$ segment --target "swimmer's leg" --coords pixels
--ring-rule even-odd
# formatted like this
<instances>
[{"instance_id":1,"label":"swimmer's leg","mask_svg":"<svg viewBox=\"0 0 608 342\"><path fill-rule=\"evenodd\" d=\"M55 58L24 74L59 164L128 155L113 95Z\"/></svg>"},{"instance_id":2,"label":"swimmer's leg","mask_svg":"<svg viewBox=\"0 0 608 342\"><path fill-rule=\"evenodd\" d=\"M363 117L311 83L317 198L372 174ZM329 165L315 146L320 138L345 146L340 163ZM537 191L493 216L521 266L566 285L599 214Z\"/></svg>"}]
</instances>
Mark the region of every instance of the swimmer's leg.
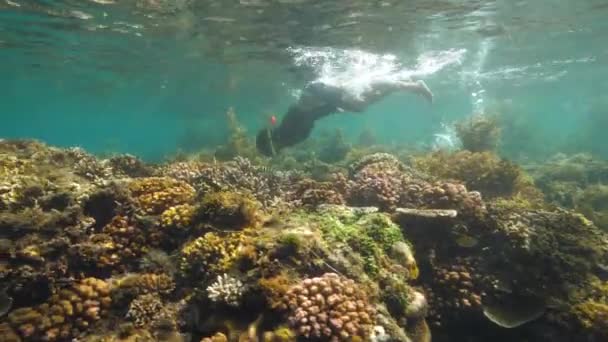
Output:
<instances>
[{"instance_id":1,"label":"swimmer's leg","mask_svg":"<svg viewBox=\"0 0 608 342\"><path fill-rule=\"evenodd\" d=\"M399 89L412 92L420 95L425 97L429 102L433 103L433 94L429 88L424 81L421 80L417 81L399 81Z\"/></svg>"}]
</instances>

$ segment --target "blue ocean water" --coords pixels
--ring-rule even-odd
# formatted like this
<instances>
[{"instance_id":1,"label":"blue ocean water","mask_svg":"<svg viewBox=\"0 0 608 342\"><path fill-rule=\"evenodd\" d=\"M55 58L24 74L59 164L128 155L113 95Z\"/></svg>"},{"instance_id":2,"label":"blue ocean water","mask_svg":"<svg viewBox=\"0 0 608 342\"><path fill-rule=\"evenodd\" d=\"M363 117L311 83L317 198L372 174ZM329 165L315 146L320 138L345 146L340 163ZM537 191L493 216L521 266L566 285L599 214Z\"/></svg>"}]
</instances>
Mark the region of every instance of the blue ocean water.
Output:
<instances>
[{"instance_id":1,"label":"blue ocean water","mask_svg":"<svg viewBox=\"0 0 608 342\"><path fill-rule=\"evenodd\" d=\"M589 151L608 157L603 133L608 127L608 46L605 40L608 33L608 6L604 0L563 1L357 1L331 2L308 0L175 1L153 0L115 1L111 0L53 1L0 0L0 116L0 138L36 138L59 146L81 146L94 153L127 152L155 161L178 151L217 146L225 141L227 133L226 111L232 106L250 135L268 124L268 117L275 113L279 120L304 84L325 75L328 65L297 65L293 47L306 51L322 48L340 56L343 51L393 57L405 69L430 68L445 61L444 66L421 76L436 96L432 106L412 95L394 94L359 114L337 114L319 121L315 132L339 127L353 141L363 129L370 128L383 143L430 144L443 125L480 112L497 111L516 122L520 131L511 146L511 155L547 156L559 151ZM362 71L347 65L353 62L337 58L330 62L356 75ZM442 60L442 53L461 52L456 59Z\"/></svg>"}]
</instances>

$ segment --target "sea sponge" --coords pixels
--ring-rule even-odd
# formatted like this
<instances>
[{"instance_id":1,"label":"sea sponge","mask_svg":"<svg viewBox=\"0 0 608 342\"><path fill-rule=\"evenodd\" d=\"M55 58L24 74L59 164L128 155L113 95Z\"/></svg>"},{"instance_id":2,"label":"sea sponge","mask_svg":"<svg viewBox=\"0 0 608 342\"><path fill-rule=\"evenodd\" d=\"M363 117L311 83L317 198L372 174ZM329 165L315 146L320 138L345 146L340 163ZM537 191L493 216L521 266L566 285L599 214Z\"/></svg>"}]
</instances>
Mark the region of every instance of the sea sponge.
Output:
<instances>
[{"instance_id":1,"label":"sea sponge","mask_svg":"<svg viewBox=\"0 0 608 342\"><path fill-rule=\"evenodd\" d=\"M232 232L221 235L213 232L209 232L204 235L186 244L182 249L180 255L180 271L183 277L194 279L207 278L225 272L230 268L237 257L239 249L244 239L243 235L239 232Z\"/></svg>"},{"instance_id":2,"label":"sea sponge","mask_svg":"<svg viewBox=\"0 0 608 342\"><path fill-rule=\"evenodd\" d=\"M166 177L149 177L136 179L129 184L129 189L139 209L145 213L151 215L158 215L173 206L189 203L194 199L195 193L195 189L186 182Z\"/></svg>"},{"instance_id":3,"label":"sea sponge","mask_svg":"<svg viewBox=\"0 0 608 342\"><path fill-rule=\"evenodd\" d=\"M369 302L364 290L357 285L354 281L340 276L334 273L327 273L320 277L310 278L304 280L299 284L289 289L283 307L289 310L288 319L289 323L299 336L306 338L314 338L329 341L350 341L360 339L364 340L370 336L375 322L376 311Z\"/></svg>"},{"instance_id":4,"label":"sea sponge","mask_svg":"<svg viewBox=\"0 0 608 342\"><path fill-rule=\"evenodd\" d=\"M259 215L260 203L256 201L254 197L249 194L229 191L206 193L196 211L197 218L223 228L232 229L240 229L249 226L255 226L260 220Z\"/></svg>"},{"instance_id":5,"label":"sea sponge","mask_svg":"<svg viewBox=\"0 0 608 342\"><path fill-rule=\"evenodd\" d=\"M26 341L50 341L65 340L73 337L75 333L84 331L93 323L106 314L111 302L109 284L102 280L94 278L86 278L68 288L59 290L51 296L47 303L34 307L26 307L13 310L8 316L8 324Z\"/></svg>"}]
</instances>

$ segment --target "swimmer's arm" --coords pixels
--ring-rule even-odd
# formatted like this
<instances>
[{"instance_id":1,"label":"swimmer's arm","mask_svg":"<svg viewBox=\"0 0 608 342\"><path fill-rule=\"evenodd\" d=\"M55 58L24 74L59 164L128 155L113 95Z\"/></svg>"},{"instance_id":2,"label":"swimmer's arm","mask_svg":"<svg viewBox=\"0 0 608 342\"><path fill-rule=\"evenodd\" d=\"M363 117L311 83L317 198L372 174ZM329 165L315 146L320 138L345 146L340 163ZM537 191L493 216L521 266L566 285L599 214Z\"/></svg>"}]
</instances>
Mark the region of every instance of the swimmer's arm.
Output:
<instances>
[{"instance_id":1,"label":"swimmer's arm","mask_svg":"<svg viewBox=\"0 0 608 342\"><path fill-rule=\"evenodd\" d=\"M380 98L385 96L395 91L402 91L411 92L425 97L429 102L433 102L433 94L424 81L381 81L377 82L372 85L372 91L375 96L371 96L371 98Z\"/></svg>"}]
</instances>

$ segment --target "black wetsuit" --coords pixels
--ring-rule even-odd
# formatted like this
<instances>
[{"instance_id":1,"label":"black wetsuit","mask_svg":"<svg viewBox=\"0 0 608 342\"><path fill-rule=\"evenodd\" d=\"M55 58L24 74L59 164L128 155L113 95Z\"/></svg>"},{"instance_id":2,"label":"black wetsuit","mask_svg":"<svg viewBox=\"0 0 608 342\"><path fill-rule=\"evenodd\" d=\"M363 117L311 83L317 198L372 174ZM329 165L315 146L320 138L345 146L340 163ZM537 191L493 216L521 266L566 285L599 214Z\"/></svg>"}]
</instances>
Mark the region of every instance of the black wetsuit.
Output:
<instances>
[{"instance_id":1,"label":"black wetsuit","mask_svg":"<svg viewBox=\"0 0 608 342\"><path fill-rule=\"evenodd\" d=\"M316 120L329 115L339 110L336 104L339 103L340 92L337 88L333 89L320 83L312 83L303 90L299 102L289 107L288 111L278 126L271 128L265 128L260 131L256 138L256 145L258 150L264 155L271 156L278 152L282 148L294 145L303 141L308 138L313 129Z\"/></svg>"},{"instance_id":2,"label":"black wetsuit","mask_svg":"<svg viewBox=\"0 0 608 342\"><path fill-rule=\"evenodd\" d=\"M256 143L258 151L267 156L272 156L285 147L292 146L305 140L313 130L315 121L321 118L340 111L361 112L370 104L389 94L398 88L394 82L378 82L361 98L353 98L341 88L316 82L310 84L304 89L298 102L289 108L281 123L276 127L263 129L257 134Z\"/></svg>"}]
</instances>

